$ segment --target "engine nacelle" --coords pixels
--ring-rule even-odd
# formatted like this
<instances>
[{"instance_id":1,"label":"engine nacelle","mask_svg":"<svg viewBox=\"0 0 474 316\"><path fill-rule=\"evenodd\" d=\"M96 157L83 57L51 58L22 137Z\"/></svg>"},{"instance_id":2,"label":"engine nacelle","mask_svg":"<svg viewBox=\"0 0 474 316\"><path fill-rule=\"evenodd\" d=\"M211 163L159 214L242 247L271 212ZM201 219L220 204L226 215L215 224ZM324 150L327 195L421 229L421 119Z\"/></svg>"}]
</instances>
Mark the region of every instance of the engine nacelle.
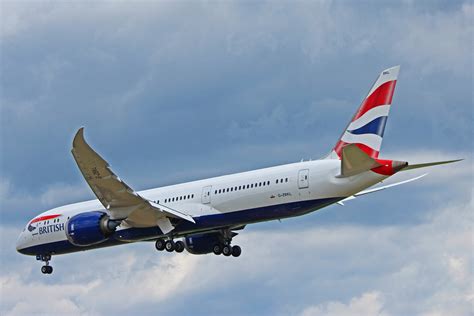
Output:
<instances>
[{"instance_id":1,"label":"engine nacelle","mask_svg":"<svg viewBox=\"0 0 474 316\"><path fill-rule=\"evenodd\" d=\"M116 228L119 224L119 222L112 221L106 213L95 211L93 212L88 212L75 215L69 219L66 225L66 235L69 241L74 245L83 247L100 243L105 241L114 233Z\"/></svg>"},{"instance_id":2,"label":"engine nacelle","mask_svg":"<svg viewBox=\"0 0 474 316\"><path fill-rule=\"evenodd\" d=\"M205 254L213 252L213 246L219 243L222 243L221 238L221 234L217 233L209 233L205 234L196 234L185 237L185 247L188 252L192 254Z\"/></svg>"}]
</instances>

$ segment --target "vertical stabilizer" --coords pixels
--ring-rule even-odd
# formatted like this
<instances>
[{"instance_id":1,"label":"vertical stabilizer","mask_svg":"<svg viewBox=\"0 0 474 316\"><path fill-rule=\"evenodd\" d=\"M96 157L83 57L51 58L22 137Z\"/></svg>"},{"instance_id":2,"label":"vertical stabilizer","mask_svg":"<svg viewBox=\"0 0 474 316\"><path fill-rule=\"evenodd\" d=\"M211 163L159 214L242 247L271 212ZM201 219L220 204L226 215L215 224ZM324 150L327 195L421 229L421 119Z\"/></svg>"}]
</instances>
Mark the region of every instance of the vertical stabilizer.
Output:
<instances>
[{"instance_id":1,"label":"vertical stabilizer","mask_svg":"<svg viewBox=\"0 0 474 316\"><path fill-rule=\"evenodd\" d=\"M327 158L334 159L341 159L342 152L342 148L348 144L355 144L370 157L377 158L379 154L383 138L384 130L389 113L396 84L399 72L400 66L395 66L381 72L368 94L357 111Z\"/></svg>"}]
</instances>

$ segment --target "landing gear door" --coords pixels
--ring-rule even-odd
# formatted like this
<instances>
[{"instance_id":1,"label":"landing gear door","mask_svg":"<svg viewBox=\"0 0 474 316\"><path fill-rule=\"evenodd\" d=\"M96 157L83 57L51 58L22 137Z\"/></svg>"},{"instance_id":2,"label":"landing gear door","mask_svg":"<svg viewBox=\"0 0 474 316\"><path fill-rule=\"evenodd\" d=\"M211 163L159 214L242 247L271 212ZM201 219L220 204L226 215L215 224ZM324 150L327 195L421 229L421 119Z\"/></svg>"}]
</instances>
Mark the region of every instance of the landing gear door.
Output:
<instances>
[{"instance_id":1,"label":"landing gear door","mask_svg":"<svg viewBox=\"0 0 474 316\"><path fill-rule=\"evenodd\" d=\"M298 176L298 188L300 189L304 189L309 187L309 169L303 169L299 171Z\"/></svg>"},{"instance_id":2,"label":"landing gear door","mask_svg":"<svg viewBox=\"0 0 474 316\"><path fill-rule=\"evenodd\" d=\"M211 196L212 186L207 186L203 188L202 193L202 203L205 204L209 204L211 201Z\"/></svg>"}]
</instances>

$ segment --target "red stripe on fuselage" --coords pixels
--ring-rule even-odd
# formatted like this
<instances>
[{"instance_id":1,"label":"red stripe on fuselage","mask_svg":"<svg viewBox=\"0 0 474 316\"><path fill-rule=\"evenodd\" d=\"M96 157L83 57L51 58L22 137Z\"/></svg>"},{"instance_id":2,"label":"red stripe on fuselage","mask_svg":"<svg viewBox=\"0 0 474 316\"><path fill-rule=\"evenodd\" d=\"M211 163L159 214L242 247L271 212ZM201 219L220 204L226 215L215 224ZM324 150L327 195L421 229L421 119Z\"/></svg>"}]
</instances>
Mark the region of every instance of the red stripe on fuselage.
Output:
<instances>
[{"instance_id":1,"label":"red stripe on fuselage","mask_svg":"<svg viewBox=\"0 0 474 316\"><path fill-rule=\"evenodd\" d=\"M389 105L392 103L392 99L396 84L396 80L392 80L394 81L389 81L381 85L375 90L372 93L372 94L365 99L354 117L352 121L357 119L363 115L371 109L381 105Z\"/></svg>"},{"instance_id":2,"label":"red stripe on fuselage","mask_svg":"<svg viewBox=\"0 0 474 316\"><path fill-rule=\"evenodd\" d=\"M50 215L42 216L34 219L29 223L31 224L42 221L47 220L53 219L58 217L62 215L59 214L54 214L56 215Z\"/></svg>"}]
</instances>

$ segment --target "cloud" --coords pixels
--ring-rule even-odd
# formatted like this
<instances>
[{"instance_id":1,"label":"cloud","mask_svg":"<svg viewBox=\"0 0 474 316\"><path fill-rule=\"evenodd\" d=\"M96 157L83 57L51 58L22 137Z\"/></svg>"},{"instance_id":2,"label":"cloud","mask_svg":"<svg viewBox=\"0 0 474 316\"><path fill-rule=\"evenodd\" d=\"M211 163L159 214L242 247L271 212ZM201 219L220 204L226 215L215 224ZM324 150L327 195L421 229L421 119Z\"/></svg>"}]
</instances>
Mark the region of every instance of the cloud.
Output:
<instances>
[{"instance_id":1,"label":"cloud","mask_svg":"<svg viewBox=\"0 0 474 316\"><path fill-rule=\"evenodd\" d=\"M1 207L0 214L4 222L16 222L20 221L24 223L31 218L39 213L58 206L83 200L91 199L95 198L85 181L78 184L55 183L43 186L40 191L36 194L30 192L26 192L11 184L9 180L4 178L0 178L0 205Z\"/></svg>"},{"instance_id":2,"label":"cloud","mask_svg":"<svg viewBox=\"0 0 474 316\"><path fill-rule=\"evenodd\" d=\"M13 276L1 276L0 281L2 292L2 306L12 306L8 311L3 310L2 314L7 315L26 315L39 313L41 314L45 313L53 315L76 315L81 314L83 310L75 301L77 297L85 294L95 287L99 285L100 281L95 281L85 284L64 285L60 284L47 284L40 282L34 281L26 283L17 275ZM91 314L89 311L85 314Z\"/></svg>"},{"instance_id":3,"label":"cloud","mask_svg":"<svg viewBox=\"0 0 474 316\"><path fill-rule=\"evenodd\" d=\"M352 298L348 304L346 304L339 302L330 302L323 305L312 306L305 309L301 314L301 316L317 316L321 315L332 316L378 316L389 315L383 311L383 301L381 300L380 293L374 292L367 292L358 297Z\"/></svg>"},{"instance_id":4,"label":"cloud","mask_svg":"<svg viewBox=\"0 0 474 316\"><path fill-rule=\"evenodd\" d=\"M165 2L119 3L1 2L0 35L2 62L0 105L1 175L0 179L1 231L0 314L29 314L42 309L54 314L157 314L255 314L348 313L360 311L391 315L465 315L471 312L474 295L472 291L472 166L472 61L473 5L469 2L415 2L369 4L329 1L289 3L267 1L258 3L216 2L179 3ZM235 240L245 249L241 259L155 253L151 242L54 257L55 274L44 278L33 258L16 254L13 245L25 221L41 210L93 197L68 152L75 129L85 125L92 144L111 164L114 170L135 190L322 156L329 151L380 69L402 63L402 70L384 143L383 156L414 162L466 158L464 162L430 169L430 175L422 180L352 201L343 208L335 206L300 218L249 226ZM45 294L58 298L52 304Z\"/></svg>"},{"instance_id":5,"label":"cloud","mask_svg":"<svg viewBox=\"0 0 474 316\"><path fill-rule=\"evenodd\" d=\"M306 315L330 314L330 315L363 313L369 315L444 313L448 311L452 315L466 315L471 308L473 295L471 286L472 272L469 268L473 264L471 230L474 222L471 210L473 206L472 201L467 204L458 204L432 211L421 223L408 226L319 225L303 228L289 224L290 220L272 224L266 229L247 228L233 241L243 246L244 254L238 259L219 256L196 256L185 254L156 253L151 242L54 257L52 262L56 269L50 280L41 276L33 258L15 257L15 268L8 262L4 262L5 271L13 271L2 275L2 313L20 311L27 306L36 306L45 296L54 295L58 303L54 308L70 308L73 314L75 305L83 313L101 314L112 312L137 310L137 306L159 306L162 313L185 313L190 308L178 303L184 300L193 306L203 299L208 303L195 308L195 314L216 314L230 304L242 304L237 313L253 313L252 305L246 307L245 302L262 301L258 314L299 313ZM222 294L238 291L240 296ZM19 301L18 292L25 298ZM218 297L220 302L209 303ZM7 234L13 234L15 230L9 229ZM19 274L22 269L31 272Z\"/></svg>"},{"instance_id":6,"label":"cloud","mask_svg":"<svg viewBox=\"0 0 474 316\"><path fill-rule=\"evenodd\" d=\"M471 39L474 33L474 25L472 21L474 17L473 3L466 2L459 7L459 9L454 11L429 13L421 15L416 14L417 18L414 18L415 14L411 14L400 16L394 13L390 17L390 22L394 30L398 28L397 36L394 40L393 51L394 55L405 61L411 67L416 67L425 73L434 73L446 71L461 74L466 72L467 67L472 66L472 58L467 57L472 54L472 47L464 44ZM445 40L439 41L440 37Z\"/></svg>"}]
</instances>

